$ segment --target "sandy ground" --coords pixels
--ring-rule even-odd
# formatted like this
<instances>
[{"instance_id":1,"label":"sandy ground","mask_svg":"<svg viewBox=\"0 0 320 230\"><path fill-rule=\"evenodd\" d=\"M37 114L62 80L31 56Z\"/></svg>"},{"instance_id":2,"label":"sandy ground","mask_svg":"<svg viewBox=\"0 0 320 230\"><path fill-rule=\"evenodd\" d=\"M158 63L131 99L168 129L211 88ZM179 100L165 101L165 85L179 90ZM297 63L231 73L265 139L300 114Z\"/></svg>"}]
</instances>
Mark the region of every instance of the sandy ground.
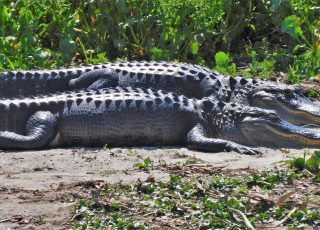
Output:
<instances>
[{"instance_id":1,"label":"sandy ground","mask_svg":"<svg viewBox=\"0 0 320 230\"><path fill-rule=\"evenodd\" d=\"M156 165L163 162L167 164L181 162L185 162L188 157L196 157L198 161L208 162L214 166L229 169L254 169L261 170L281 167L277 162L289 159L294 156L303 156L303 150L292 150L286 151L267 149L262 149L262 156L253 156L241 155L233 152L229 153L206 153L190 151L184 148L135 148L129 149L121 148L103 150L99 149L91 149L76 148L72 149L54 149L37 151L5 152L0 152L0 230L5 229L70 229L70 224L73 214L73 206L79 199L90 197L90 190L101 183L130 183L135 182L139 179L144 180L151 176L157 179L164 179L168 178L167 170L152 170L145 172L133 166L136 162L142 162L146 157L150 157Z\"/></svg>"}]
</instances>

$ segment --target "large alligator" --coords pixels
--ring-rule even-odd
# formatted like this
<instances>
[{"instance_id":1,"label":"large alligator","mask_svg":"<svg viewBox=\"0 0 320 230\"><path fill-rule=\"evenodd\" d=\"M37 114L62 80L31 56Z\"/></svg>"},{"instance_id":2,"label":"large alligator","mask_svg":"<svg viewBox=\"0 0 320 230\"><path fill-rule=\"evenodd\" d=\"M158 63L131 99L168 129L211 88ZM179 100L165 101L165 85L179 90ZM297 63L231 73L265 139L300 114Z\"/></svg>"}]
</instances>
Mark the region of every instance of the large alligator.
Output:
<instances>
[{"instance_id":1,"label":"large alligator","mask_svg":"<svg viewBox=\"0 0 320 230\"><path fill-rule=\"evenodd\" d=\"M33 149L48 146L100 145L107 144L111 146L173 145L186 145L190 148L212 152L233 150L244 154L257 154L258 150L245 146L270 146L275 147L274 139L278 147L320 147L320 134L291 124L281 119L272 111L213 100L209 98L197 99L190 99L184 96L165 92L161 90L122 88L78 91L21 98L1 99L0 104L0 149L16 148L21 149Z\"/></svg>"},{"instance_id":2,"label":"large alligator","mask_svg":"<svg viewBox=\"0 0 320 230\"><path fill-rule=\"evenodd\" d=\"M49 70L20 71L10 72L0 74L0 96L4 97L17 96L24 96L49 93L57 91L62 91L85 88L94 89L117 86L124 87L128 86L161 89L185 95L191 98L197 98L210 97L227 102L234 102L246 105L275 110L282 118L292 123L301 125L312 124L320 125L320 107L301 94L295 87L282 84L277 84L270 82L238 77L234 78L225 76L200 66L182 63L162 62L123 62L121 63L111 63L73 68Z\"/></svg>"}]
</instances>

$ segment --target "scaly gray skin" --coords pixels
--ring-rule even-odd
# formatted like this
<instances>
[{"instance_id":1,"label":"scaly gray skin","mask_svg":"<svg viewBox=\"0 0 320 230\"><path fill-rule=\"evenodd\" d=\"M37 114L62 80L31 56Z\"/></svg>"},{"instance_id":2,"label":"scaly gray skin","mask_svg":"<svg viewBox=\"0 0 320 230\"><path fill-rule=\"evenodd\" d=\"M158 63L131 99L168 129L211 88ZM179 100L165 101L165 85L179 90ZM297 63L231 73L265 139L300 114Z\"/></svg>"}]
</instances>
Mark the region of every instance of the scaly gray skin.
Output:
<instances>
[{"instance_id":1,"label":"scaly gray skin","mask_svg":"<svg viewBox=\"0 0 320 230\"><path fill-rule=\"evenodd\" d=\"M0 74L0 96L4 97L15 96L23 96L50 93L57 91L62 91L87 88L90 89L97 89L105 87L113 87L117 86L124 87L139 87L161 89L196 98L209 97L227 102L235 102L250 106L256 106L262 108L275 110L284 119L292 123L301 125L312 124L320 125L320 107L305 97L296 89L292 86L263 81L241 78L240 77L234 78L227 77L205 68L195 65L182 63L162 62L125 62L121 63L110 63L99 65L65 69L11 72Z\"/></svg>"},{"instance_id":2,"label":"scaly gray skin","mask_svg":"<svg viewBox=\"0 0 320 230\"><path fill-rule=\"evenodd\" d=\"M172 93L147 89L117 88L113 89L90 90L70 92L19 99L18 98L0 100L0 148L36 149L46 146L94 146L107 144L111 146L175 145L186 145L190 148L212 152L233 150L244 154L256 154L258 151L244 145L259 146L270 146L275 147L275 140L278 147L320 147L320 135L312 131L292 125L282 120L272 111L238 105L234 103L226 103L219 101L214 101L210 98L204 98L200 100L192 99Z\"/></svg>"}]
</instances>

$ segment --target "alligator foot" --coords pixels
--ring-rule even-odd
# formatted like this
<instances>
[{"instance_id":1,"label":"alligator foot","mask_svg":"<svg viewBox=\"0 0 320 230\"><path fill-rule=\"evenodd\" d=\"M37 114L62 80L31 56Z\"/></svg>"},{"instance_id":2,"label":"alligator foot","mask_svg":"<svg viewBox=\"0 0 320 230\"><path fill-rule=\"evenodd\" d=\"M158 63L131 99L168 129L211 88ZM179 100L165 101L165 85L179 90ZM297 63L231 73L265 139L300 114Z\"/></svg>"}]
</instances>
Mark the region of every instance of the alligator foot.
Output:
<instances>
[{"instance_id":1,"label":"alligator foot","mask_svg":"<svg viewBox=\"0 0 320 230\"><path fill-rule=\"evenodd\" d=\"M241 145L227 140L211 138L206 137L204 128L200 125L196 125L188 134L187 140L189 148L190 148L203 151L213 152L230 151L234 151L241 154L254 155L262 154L259 150Z\"/></svg>"},{"instance_id":2,"label":"alligator foot","mask_svg":"<svg viewBox=\"0 0 320 230\"><path fill-rule=\"evenodd\" d=\"M49 112L39 111L29 118L26 128L26 135L17 134L13 132L3 131L0 132L0 144L1 148L8 148L29 149L38 148L42 147L46 145L52 141L56 134L56 129L57 121L55 115Z\"/></svg>"},{"instance_id":3,"label":"alligator foot","mask_svg":"<svg viewBox=\"0 0 320 230\"><path fill-rule=\"evenodd\" d=\"M118 84L119 79L118 75L114 70L106 69L95 69L81 75L80 77L70 80L69 85L71 89L81 89L86 88L91 90L95 90L103 88L111 87L115 87L119 85Z\"/></svg>"},{"instance_id":4,"label":"alligator foot","mask_svg":"<svg viewBox=\"0 0 320 230\"><path fill-rule=\"evenodd\" d=\"M252 148L238 144L234 143L230 143L230 150L233 151L234 151L241 154L252 155L257 155L262 153L258 150L254 148Z\"/></svg>"}]
</instances>

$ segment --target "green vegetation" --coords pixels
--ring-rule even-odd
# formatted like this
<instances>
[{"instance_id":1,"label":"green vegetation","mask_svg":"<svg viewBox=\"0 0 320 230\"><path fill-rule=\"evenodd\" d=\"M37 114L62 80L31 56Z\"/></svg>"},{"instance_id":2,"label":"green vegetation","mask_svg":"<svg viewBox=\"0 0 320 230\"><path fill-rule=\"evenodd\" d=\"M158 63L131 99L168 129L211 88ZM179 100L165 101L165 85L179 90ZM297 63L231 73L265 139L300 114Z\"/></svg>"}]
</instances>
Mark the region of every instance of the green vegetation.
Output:
<instances>
[{"instance_id":1,"label":"green vegetation","mask_svg":"<svg viewBox=\"0 0 320 230\"><path fill-rule=\"evenodd\" d=\"M106 144L103 146L103 150L108 152L110 150L108 144Z\"/></svg>"},{"instance_id":2,"label":"green vegetation","mask_svg":"<svg viewBox=\"0 0 320 230\"><path fill-rule=\"evenodd\" d=\"M307 170L307 171L316 175L316 180L319 184L320 182L320 151L316 151L307 159L306 151L304 157L296 158L291 161L290 162L291 168L302 171L303 170Z\"/></svg>"},{"instance_id":3,"label":"green vegetation","mask_svg":"<svg viewBox=\"0 0 320 230\"><path fill-rule=\"evenodd\" d=\"M181 171L179 175L171 174L169 180L165 182L157 181L149 177L144 183L139 180L135 185L102 185L99 189L92 191L92 199L80 200L76 208L76 219L72 222L73 229L146 229L154 227L165 229L254 229L265 229L269 227L285 226L292 230L308 226L315 227L320 225L320 196L319 192L320 152L316 151L312 154L308 154L308 160L306 157L293 159L285 169L260 172L249 170L224 171L218 170L212 170L197 177L192 173L187 175ZM204 166L200 162L199 169ZM192 165L197 168L197 163Z\"/></svg>"},{"instance_id":4,"label":"green vegetation","mask_svg":"<svg viewBox=\"0 0 320 230\"><path fill-rule=\"evenodd\" d=\"M48 218L44 215L40 215L39 218L38 223L41 225L46 224L46 218Z\"/></svg>"},{"instance_id":5,"label":"green vegetation","mask_svg":"<svg viewBox=\"0 0 320 230\"><path fill-rule=\"evenodd\" d=\"M37 0L33 1L23 0L16 1L2 0L0 4L0 70L28 69L37 68L49 68L66 65L76 65L82 63L97 63L121 59L182 61L204 65L211 68L216 67L219 71L232 75L236 75L236 67L240 68L237 72L246 76L253 76L257 75L267 78L279 71L286 72L290 81L295 82L320 74L320 17L319 2L315 0L274 0L270 1L262 0L253 1L225 0L210 1L206 0L121 0L107 1L95 0L89 1L81 0L77 1L65 0Z\"/></svg>"},{"instance_id":6,"label":"green vegetation","mask_svg":"<svg viewBox=\"0 0 320 230\"><path fill-rule=\"evenodd\" d=\"M142 169L146 171L153 166L153 161L148 157L146 158L141 162L135 163L134 166L140 168L138 169Z\"/></svg>"}]
</instances>

